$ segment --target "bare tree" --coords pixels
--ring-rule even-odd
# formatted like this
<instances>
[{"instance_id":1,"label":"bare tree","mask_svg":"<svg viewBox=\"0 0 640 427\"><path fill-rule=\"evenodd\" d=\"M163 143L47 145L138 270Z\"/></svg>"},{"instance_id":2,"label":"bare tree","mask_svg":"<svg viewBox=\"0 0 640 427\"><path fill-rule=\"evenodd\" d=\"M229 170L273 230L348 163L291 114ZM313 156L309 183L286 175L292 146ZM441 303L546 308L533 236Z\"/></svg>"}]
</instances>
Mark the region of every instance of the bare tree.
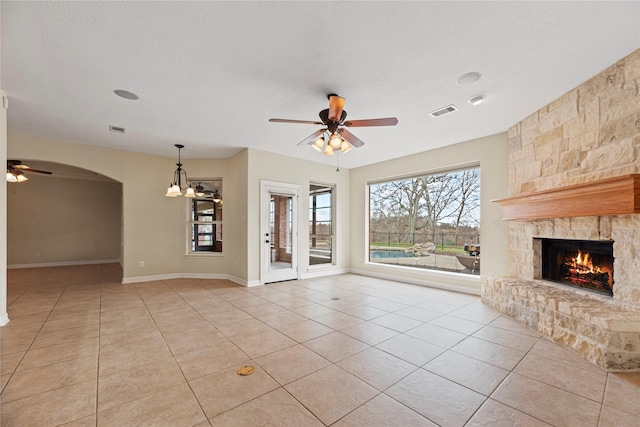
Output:
<instances>
[{"instance_id":1,"label":"bare tree","mask_svg":"<svg viewBox=\"0 0 640 427\"><path fill-rule=\"evenodd\" d=\"M479 168L459 171L399 180L376 184L370 186L370 199L371 225L388 232L398 234L396 240L412 243L416 232L424 229L434 241L436 229L440 224L446 222L457 228L464 225L478 224L477 211L479 204ZM406 239L399 235L402 234L407 235Z\"/></svg>"},{"instance_id":2,"label":"bare tree","mask_svg":"<svg viewBox=\"0 0 640 427\"><path fill-rule=\"evenodd\" d=\"M480 188L480 171L477 169L469 169L458 173L456 177L459 193L457 213L454 224L456 228L460 227L462 225L471 225L469 224L463 224L463 220L464 220L472 216L470 214L478 208L480 204L479 190ZM478 220L474 218L474 222L478 223Z\"/></svg>"}]
</instances>

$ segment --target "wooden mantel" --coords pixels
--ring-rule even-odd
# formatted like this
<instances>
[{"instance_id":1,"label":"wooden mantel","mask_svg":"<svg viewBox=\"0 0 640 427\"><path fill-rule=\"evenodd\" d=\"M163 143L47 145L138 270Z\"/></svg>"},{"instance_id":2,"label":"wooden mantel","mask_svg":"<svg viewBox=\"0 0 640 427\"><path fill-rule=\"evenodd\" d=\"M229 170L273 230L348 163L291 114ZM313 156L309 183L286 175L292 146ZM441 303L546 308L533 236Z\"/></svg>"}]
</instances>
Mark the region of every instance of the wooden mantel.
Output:
<instances>
[{"instance_id":1,"label":"wooden mantel","mask_svg":"<svg viewBox=\"0 0 640 427\"><path fill-rule=\"evenodd\" d=\"M500 204L503 208L503 220L530 220L587 216L619 215L640 213L640 174L630 174L588 183L572 185L557 189L547 190L519 195L492 201Z\"/></svg>"}]
</instances>

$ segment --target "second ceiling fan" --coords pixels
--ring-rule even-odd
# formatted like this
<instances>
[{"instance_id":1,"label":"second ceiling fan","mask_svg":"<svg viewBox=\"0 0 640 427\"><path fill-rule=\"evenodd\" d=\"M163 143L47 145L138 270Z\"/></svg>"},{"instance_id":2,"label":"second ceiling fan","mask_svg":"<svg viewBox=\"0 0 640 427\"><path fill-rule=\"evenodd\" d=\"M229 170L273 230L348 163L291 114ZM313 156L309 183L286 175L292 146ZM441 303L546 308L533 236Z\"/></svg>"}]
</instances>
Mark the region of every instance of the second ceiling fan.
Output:
<instances>
[{"instance_id":1,"label":"second ceiling fan","mask_svg":"<svg viewBox=\"0 0 640 427\"><path fill-rule=\"evenodd\" d=\"M23 182L28 180L28 177L25 176L24 172L32 172L42 174L51 175L53 172L35 169L25 164L20 160L7 160L7 165L6 180L9 182Z\"/></svg>"},{"instance_id":2,"label":"second ceiling fan","mask_svg":"<svg viewBox=\"0 0 640 427\"><path fill-rule=\"evenodd\" d=\"M270 118L271 122L323 125L327 127L318 130L300 142L298 145L306 143L310 144L315 149L326 155L333 155L334 152L339 150L344 154L353 147L360 147L365 143L344 127L395 126L398 122L397 118L393 117L387 118L356 120L346 121L347 113L343 108L346 99L334 94L329 94L329 108L320 111L319 116L322 121L311 121Z\"/></svg>"}]
</instances>

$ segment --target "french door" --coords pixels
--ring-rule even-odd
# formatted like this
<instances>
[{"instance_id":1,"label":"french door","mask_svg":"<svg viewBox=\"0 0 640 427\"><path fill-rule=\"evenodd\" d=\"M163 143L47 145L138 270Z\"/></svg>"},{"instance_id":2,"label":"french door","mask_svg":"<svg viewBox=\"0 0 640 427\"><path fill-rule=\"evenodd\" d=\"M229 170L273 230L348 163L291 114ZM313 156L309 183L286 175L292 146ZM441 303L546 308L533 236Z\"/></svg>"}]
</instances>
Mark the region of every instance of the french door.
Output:
<instances>
[{"instance_id":1,"label":"french door","mask_svg":"<svg viewBox=\"0 0 640 427\"><path fill-rule=\"evenodd\" d=\"M298 229L299 225L298 209L299 199L299 185L265 181L261 181L261 233L260 237L261 251L261 284L290 280L299 279L298 243L299 235Z\"/></svg>"}]
</instances>

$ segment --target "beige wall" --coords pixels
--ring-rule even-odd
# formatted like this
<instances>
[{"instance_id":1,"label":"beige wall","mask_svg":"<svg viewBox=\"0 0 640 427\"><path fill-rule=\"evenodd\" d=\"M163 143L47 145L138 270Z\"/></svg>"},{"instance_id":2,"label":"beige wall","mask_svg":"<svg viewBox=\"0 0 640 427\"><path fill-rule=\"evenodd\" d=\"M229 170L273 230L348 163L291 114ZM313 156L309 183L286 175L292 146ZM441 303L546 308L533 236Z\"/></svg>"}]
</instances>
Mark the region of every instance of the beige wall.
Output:
<instances>
[{"instance_id":1,"label":"beige wall","mask_svg":"<svg viewBox=\"0 0 640 427\"><path fill-rule=\"evenodd\" d=\"M142 154L19 134L9 134L8 151L10 157L51 161L87 169L104 175L122 183L123 193L123 273L125 282L180 274L184 271L205 275L227 275L226 256L214 257L186 258L187 202L184 198L168 198L163 196L175 170L176 159ZM223 186L234 185L232 176L227 175L227 159L211 160L184 160L185 168L191 177L219 177L223 179ZM225 190L225 218L236 215L228 204L229 195ZM226 233L225 250L233 250L234 240ZM144 268L138 268L139 261L144 261Z\"/></svg>"},{"instance_id":2,"label":"beige wall","mask_svg":"<svg viewBox=\"0 0 640 427\"><path fill-rule=\"evenodd\" d=\"M7 204L8 218L7 242L10 249L8 253L8 266L48 263L52 264L85 261L120 260L121 242L122 190L121 184L114 182L92 181L30 174L28 182L17 184L8 184Z\"/></svg>"},{"instance_id":3,"label":"beige wall","mask_svg":"<svg viewBox=\"0 0 640 427\"><path fill-rule=\"evenodd\" d=\"M7 183L5 178L0 185L0 278L0 326L5 325L9 320L7 313L7 277L6 273L7 259L7 206L6 202L7 198ZM7 110L2 106L0 106L0 164L6 164L7 156ZM0 98L4 97L5 93L0 90Z\"/></svg>"},{"instance_id":4,"label":"beige wall","mask_svg":"<svg viewBox=\"0 0 640 427\"><path fill-rule=\"evenodd\" d=\"M481 171L481 225L482 275L501 275L507 272L508 248L508 235L507 224L501 220L501 208L490 200L507 196L508 191L507 144L506 133L491 136L469 141L409 156L351 170L351 225L351 267L354 271L369 274L393 277L417 283L428 283L433 285L477 292L480 288L480 279L476 276L436 271L387 266L367 262L366 244L367 238L365 227L359 225L368 222L367 199L367 182L421 173L441 171L462 165L479 164Z\"/></svg>"},{"instance_id":5,"label":"beige wall","mask_svg":"<svg viewBox=\"0 0 640 427\"><path fill-rule=\"evenodd\" d=\"M260 281L260 181L263 180L300 185L300 264L302 277L321 272L328 274L339 271L346 271L349 267L349 230L350 188L349 184L350 174L348 170L337 172L335 166L311 162L257 150L248 149L247 238L248 278L252 284ZM309 232L308 224L309 194L309 182L314 182L335 185L336 197L335 230L336 242L336 264L332 266L309 266L308 260Z\"/></svg>"},{"instance_id":6,"label":"beige wall","mask_svg":"<svg viewBox=\"0 0 640 427\"><path fill-rule=\"evenodd\" d=\"M501 274L506 270L506 227L500 220L500 210L488 200L506 196L506 139L504 135L488 137L364 168L336 172L334 166L301 160L271 153L248 149L229 159L184 160L185 167L191 179L222 178L224 207L224 252L222 256L185 256L186 247L188 202L183 198L174 199L162 197L175 169L175 159L141 154L18 134L10 134L8 151L11 157L58 162L95 171L122 183L123 195L123 265L124 281L129 282L190 274L199 277L229 277L243 284L256 284L260 282L260 180L266 180L300 185L300 203L301 225L300 246L301 277L347 271L351 267L369 274L388 274L408 280L444 280L458 285L475 287L476 281L457 275L442 277L423 272L407 272L399 274L364 263L365 221L365 183L369 180L452 167L461 163L480 162L482 171L482 220L483 272ZM335 185L336 191L336 266L308 266L308 187L310 182ZM138 261L144 261L146 267L138 268Z\"/></svg>"},{"instance_id":7,"label":"beige wall","mask_svg":"<svg viewBox=\"0 0 640 427\"><path fill-rule=\"evenodd\" d=\"M224 187L224 206L226 210L224 214L225 234L229 238L225 239L225 253L229 260L227 267L229 274L241 283L247 284L248 278L248 259L247 255L248 247L247 227L248 219L248 183L247 179L248 161L248 150L244 150L228 160L229 179L223 183ZM232 238L233 244L226 244ZM233 211L235 215L226 215Z\"/></svg>"},{"instance_id":8,"label":"beige wall","mask_svg":"<svg viewBox=\"0 0 640 427\"><path fill-rule=\"evenodd\" d=\"M228 274L229 254L234 252L237 244L234 234L230 230L228 221L237 215L235 203L236 195L229 189L234 187L234 179L228 175L228 159L182 159L183 167L188 173L189 179L193 181L212 179L222 179L223 215L223 251L221 255L216 253L203 255L201 254L185 255L187 248L186 244L187 236L190 231L187 223L190 210L189 200L182 197L174 199L161 197L177 203L180 210L180 214L177 220L171 220L176 226L175 234L179 243L176 247L176 252L172 256L182 260L177 272L196 274L202 277ZM169 169L169 179L176 166L173 158L173 167ZM165 190L170 181L166 181Z\"/></svg>"}]
</instances>

